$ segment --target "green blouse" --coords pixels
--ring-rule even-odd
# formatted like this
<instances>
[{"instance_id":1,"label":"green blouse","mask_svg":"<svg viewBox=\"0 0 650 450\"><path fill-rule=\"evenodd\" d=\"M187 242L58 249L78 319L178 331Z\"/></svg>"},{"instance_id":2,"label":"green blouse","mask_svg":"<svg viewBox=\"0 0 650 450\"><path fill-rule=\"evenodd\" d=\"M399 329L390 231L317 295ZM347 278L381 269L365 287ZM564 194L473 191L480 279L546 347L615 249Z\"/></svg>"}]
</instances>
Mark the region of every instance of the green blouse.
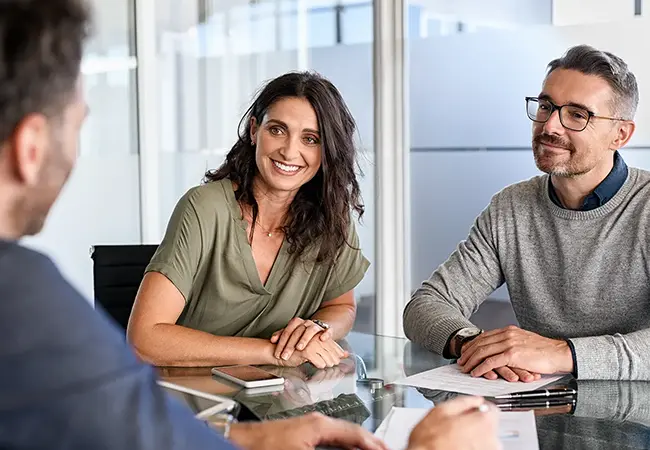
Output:
<instances>
[{"instance_id":1,"label":"green blouse","mask_svg":"<svg viewBox=\"0 0 650 450\"><path fill-rule=\"evenodd\" d=\"M354 288L362 279L369 266L369 262L358 249L359 241L355 228L351 225L348 240L352 247L345 243L334 264L315 263L312 250L307 258L288 253L288 244L284 240L265 284L261 282L247 237L247 222L242 218L231 180L222 180L191 188L180 200L175 208L162 241L146 270L163 274L178 288L185 300L185 306L176 324L218 335L268 338L276 331L284 327L294 317L309 318L318 310L322 302L336 298Z\"/></svg>"}]
</instances>

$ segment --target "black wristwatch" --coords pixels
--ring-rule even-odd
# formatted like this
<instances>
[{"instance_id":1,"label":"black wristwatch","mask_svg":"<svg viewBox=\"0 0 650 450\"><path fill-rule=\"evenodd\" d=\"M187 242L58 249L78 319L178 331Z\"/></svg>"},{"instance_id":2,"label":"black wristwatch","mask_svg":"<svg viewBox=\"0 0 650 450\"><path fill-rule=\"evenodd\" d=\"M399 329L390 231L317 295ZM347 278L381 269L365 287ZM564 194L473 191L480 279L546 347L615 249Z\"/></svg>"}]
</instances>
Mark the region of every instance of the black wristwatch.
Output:
<instances>
[{"instance_id":1,"label":"black wristwatch","mask_svg":"<svg viewBox=\"0 0 650 450\"><path fill-rule=\"evenodd\" d=\"M461 351L463 344L470 341L480 335L484 331L476 327L467 327L459 330L453 335L450 341L449 348L449 352L453 357L457 358L461 356Z\"/></svg>"}]
</instances>

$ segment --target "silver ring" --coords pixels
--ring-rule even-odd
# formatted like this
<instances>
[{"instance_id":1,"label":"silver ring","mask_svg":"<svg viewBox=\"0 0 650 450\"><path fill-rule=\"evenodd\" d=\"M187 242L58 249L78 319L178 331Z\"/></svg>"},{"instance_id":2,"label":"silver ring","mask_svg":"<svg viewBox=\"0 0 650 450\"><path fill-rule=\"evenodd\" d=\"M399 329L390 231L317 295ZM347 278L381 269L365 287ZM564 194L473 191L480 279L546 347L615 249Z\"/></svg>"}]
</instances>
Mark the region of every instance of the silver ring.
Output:
<instances>
[{"instance_id":1,"label":"silver ring","mask_svg":"<svg viewBox=\"0 0 650 450\"><path fill-rule=\"evenodd\" d=\"M326 323L318 319L312 319L312 322L317 325L324 330L330 329L329 328L329 324Z\"/></svg>"}]
</instances>

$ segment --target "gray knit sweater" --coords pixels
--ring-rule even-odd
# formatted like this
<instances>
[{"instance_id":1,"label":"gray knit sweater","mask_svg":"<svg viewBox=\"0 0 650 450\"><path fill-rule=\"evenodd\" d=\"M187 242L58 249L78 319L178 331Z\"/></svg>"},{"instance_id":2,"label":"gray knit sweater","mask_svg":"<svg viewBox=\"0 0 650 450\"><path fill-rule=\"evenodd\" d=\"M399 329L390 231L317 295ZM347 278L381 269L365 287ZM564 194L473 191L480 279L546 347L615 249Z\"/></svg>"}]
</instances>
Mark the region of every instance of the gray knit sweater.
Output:
<instances>
[{"instance_id":1,"label":"gray knit sweater","mask_svg":"<svg viewBox=\"0 0 650 450\"><path fill-rule=\"evenodd\" d=\"M458 329L471 325L468 318L495 289L506 282L514 310L521 327L547 337L571 339L576 351L578 375L580 379L617 379L650 380L650 172L630 167L627 180L614 197L602 206L590 211L565 210L555 205L548 197L548 174L507 187L497 194L475 222L468 237L416 292L404 312L404 330L410 339L437 353L441 353L450 335Z\"/></svg>"}]
</instances>

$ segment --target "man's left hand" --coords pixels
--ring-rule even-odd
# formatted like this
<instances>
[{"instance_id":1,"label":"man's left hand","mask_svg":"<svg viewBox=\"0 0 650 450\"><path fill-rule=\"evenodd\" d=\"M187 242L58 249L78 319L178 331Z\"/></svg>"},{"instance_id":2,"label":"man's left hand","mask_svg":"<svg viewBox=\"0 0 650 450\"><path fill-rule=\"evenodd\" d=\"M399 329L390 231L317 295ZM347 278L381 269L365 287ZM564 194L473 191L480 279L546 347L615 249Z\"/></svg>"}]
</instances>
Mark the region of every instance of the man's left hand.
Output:
<instances>
[{"instance_id":1,"label":"man's left hand","mask_svg":"<svg viewBox=\"0 0 650 450\"><path fill-rule=\"evenodd\" d=\"M458 361L464 373L471 373L475 377L480 377L493 370L503 367L518 368L534 373L544 374L569 373L573 371L573 363L570 349L566 341L547 338L514 326L484 332L463 347L461 356Z\"/></svg>"}]
</instances>

